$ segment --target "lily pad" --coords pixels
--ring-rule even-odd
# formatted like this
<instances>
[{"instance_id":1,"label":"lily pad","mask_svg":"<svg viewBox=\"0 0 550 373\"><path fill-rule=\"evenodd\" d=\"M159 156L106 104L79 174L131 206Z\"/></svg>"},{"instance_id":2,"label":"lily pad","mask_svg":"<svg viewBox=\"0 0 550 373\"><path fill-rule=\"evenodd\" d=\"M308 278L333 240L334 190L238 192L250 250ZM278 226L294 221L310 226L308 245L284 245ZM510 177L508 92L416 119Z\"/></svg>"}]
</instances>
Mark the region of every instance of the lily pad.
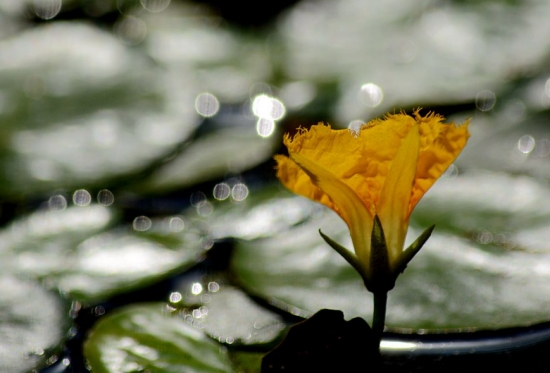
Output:
<instances>
[{"instance_id":1,"label":"lily pad","mask_svg":"<svg viewBox=\"0 0 550 373\"><path fill-rule=\"evenodd\" d=\"M548 111L535 114L529 113L521 102L512 101L496 115L485 115L479 114L474 116L471 128L472 136L466 149L457 161L458 167L481 169L507 173L527 175L546 180L550 179L550 137L547 126L550 115ZM520 110L519 114L509 112L514 110ZM519 109L514 109L512 105L519 106ZM542 88L540 94L545 94Z\"/></svg>"},{"instance_id":2,"label":"lily pad","mask_svg":"<svg viewBox=\"0 0 550 373\"><path fill-rule=\"evenodd\" d=\"M409 107L422 103L440 104L472 102L478 93L487 90L502 92L511 80L537 66L543 66L550 43L544 32L550 31L550 25L546 20L550 14L550 4L544 0L524 2L497 1L471 2L466 6L460 2L442 3L431 1L380 1L343 0L339 1L300 2L279 19L277 41L284 47L272 42L274 51L284 50L280 63L287 76L298 81L314 82L318 85L327 81L337 82L342 93L335 109L335 116L346 124L358 118L378 116L397 107ZM337 62L326 56L338 56Z\"/></svg>"},{"instance_id":3,"label":"lily pad","mask_svg":"<svg viewBox=\"0 0 550 373\"><path fill-rule=\"evenodd\" d=\"M194 282L178 286L175 291L170 297L172 301L171 305L178 308L179 312L186 321L204 330L208 335L222 343L229 345L244 345L249 346L272 345L281 337L287 326L283 321L282 317L260 306L254 302L241 290L229 285L220 284L215 281L209 281L206 285L199 282Z\"/></svg>"},{"instance_id":4,"label":"lily pad","mask_svg":"<svg viewBox=\"0 0 550 373\"><path fill-rule=\"evenodd\" d=\"M200 331L170 312L170 308L163 304L144 304L128 306L109 314L98 321L91 331L84 345L84 354L90 366L95 373L113 373L143 371L152 371L160 373L185 373L189 372L204 373L225 373L232 372L231 363L225 350L216 342L212 340Z\"/></svg>"},{"instance_id":5,"label":"lily pad","mask_svg":"<svg viewBox=\"0 0 550 373\"><path fill-rule=\"evenodd\" d=\"M61 195L50 198L50 207L46 207L13 222L7 227L0 231L0 246L1 268L4 273L17 273L36 278L44 278L51 274L72 267L68 255L81 241L108 228L116 219L116 214L113 209L98 205L89 205L84 207L72 206L65 209L66 201Z\"/></svg>"},{"instance_id":6,"label":"lily pad","mask_svg":"<svg viewBox=\"0 0 550 373\"><path fill-rule=\"evenodd\" d=\"M550 263L550 248L528 240L523 232L538 229L544 233L550 219L544 212L546 190L526 177L514 178L506 177L508 182L500 183L490 175L474 176L462 175L446 185L439 183L419 208L422 217L412 220L426 222L430 217L430 210L434 213L435 232L398 280L396 286L389 294L387 325L398 328L423 329L476 328L497 328L531 324L548 320L547 310L550 305L550 290L545 285L550 279L550 271L544 263ZM365 289L360 278L348 264L325 243L318 234L318 228L348 248L352 248L347 228L333 211L326 211L321 217L273 237L246 242L239 242L232 261L232 268L246 289L295 314L307 316L323 308L343 310L347 318L360 316L370 321L372 309L372 297ZM469 182L477 191L487 188L482 207L473 208L475 202L464 202L473 195L469 186L455 196L446 189L450 188L456 191ZM531 216L539 211L537 224L516 224L515 216ZM523 238L521 249L496 233L512 232L514 237ZM503 203L500 193L519 199L517 206ZM422 231L413 227L409 231L408 242L412 242ZM488 235L472 234L471 229L489 227ZM462 219L471 215L473 222L466 225ZM522 203L522 198L535 199L531 202ZM497 188L491 188L491 181L499 183ZM496 216L489 221L484 213ZM486 220L488 225L477 226ZM519 193L524 188L530 193Z\"/></svg>"},{"instance_id":7,"label":"lily pad","mask_svg":"<svg viewBox=\"0 0 550 373\"><path fill-rule=\"evenodd\" d=\"M203 251L202 236L189 230L168 231L157 231L156 227L163 224L156 224L147 231L139 231L145 228L138 225L137 230L126 227L108 229L114 224L116 215L112 209L98 205L90 205L83 207L73 206L61 211L51 210L41 210L15 222L0 232L2 243L0 254L2 260L1 265L4 273L15 273L32 278L43 280L48 287L57 288L69 298L89 303L97 302L119 293L145 286L194 265ZM150 218L141 217L145 221Z\"/></svg>"},{"instance_id":8,"label":"lily pad","mask_svg":"<svg viewBox=\"0 0 550 373\"><path fill-rule=\"evenodd\" d=\"M251 98L251 87L260 82L272 81L274 73L273 60L265 49L263 33L235 33L207 8L195 3L171 2L169 10L157 13L144 12L140 17L146 25L148 37L144 42L146 52L168 70L176 72L184 67L193 69L194 74L185 78L186 83L191 80L199 86L201 91L212 93L221 104L241 105Z\"/></svg>"},{"instance_id":9,"label":"lily pad","mask_svg":"<svg viewBox=\"0 0 550 373\"><path fill-rule=\"evenodd\" d=\"M70 298L85 302L89 304L104 300L114 295L134 289L141 288L185 270L196 263L203 251L199 237L194 234L180 234L176 237L172 237L172 245L166 245L167 239L157 239L153 236L137 235L123 228L95 236L79 244L68 259L71 265L56 273L52 273L48 280L56 283L62 293Z\"/></svg>"},{"instance_id":10,"label":"lily pad","mask_svg":"<svg viewBox=\"0 0 550 373\"><path fill-rule=\"evenodd\" d=\"M13 276L3 274L0 278L0 329L0 372L24 373L40 368L54 361L50 356L58 350L69 328L68 307L64 306L58 297L42 288L38 283L19 279Z\"/></svg>"},{"instance_id":11,"label":"lily pad","mask_svg":"<svg viewBox=\"0 0 550 373\"><path fill-rule=\"evenodd\" d=\"M236 370L240 373L258 373L260 369L262 359L265 353L259 352L243 351L237 350L233 350L228 353Z\"/></svg>"},{"instance_id":12,"label":"lily pad","mask_svg":"<svg viewBox=\"0 0 550 373\"><path fill-rule=\"evenodd\" d=\"M254 121L247 120L243 117L244 124L236 125L229 128L223 128L204 135L198 138L190 144L175 158L157 168L144 182L135 186L136 190L147 193L171 191L214 179L223 177L228 174L237 174L245 171L267 160L273 153L275 149L279 144L276 140L277 136L270 138L263 138L257 134Z\"/></svg>"},{"instance_id":13,"label":"lily pad","mask_svg":"<svg viewBox=\"0 0 550 373\"><path fill-rule=\"evenodd\" d=\"M508 243L514 233L547 225L550 220L550 193L548 182L523 175L514 175L483 171L468 171L458 177L442 178L425 196L418 205L412 215L412 221L426 225L437 224L436 231L447 229L453 231L457 234L471 237L488 231L495 235L504 235L494 241L502 240L501 244Z\"/></svg>"},{"instance_id":14,"label":"lily pad","mask_svg":"<svg viewBox=\"0 0 550 373\"><path fill-rule=\"evenodd\" d=\"M194 109L196 90L191 84L182 84L168 88L164 83L175 79L154 66L149 59L124 45L113 35L86 24L76 22L66 23L61 22L41 25L4 39L0 45L0 55L10 57L0 59L0 78L2 82L0 118L3 124L0 164L1 194L17 198L22 193L35 193L61 188L104 185L108 181L141 171L156 160L169 154L194 131L198 123L198 116ZM27 53L27 45L33 45L33 54Z\"/></svg>"},{"instance_id":15,"label":"lily pad","mask_svg":"<svg viewBox=\"0 0 550 373\"><path fill-rule=\"evenodd\" d=\"M212 194L215 198L208 200L204 194L204 201L189 209L184 214L185 218L194 224L203 227L213 239L235 238L247 240L270 236L284 231L290 227L304 222L321 210L320 206L307 199L293 194L275 183L249 192L245 184L232 180L215 184ZM237 200L231 195L238 193L238 189L247 189L246 198ZM208 214L204 213L206 205L208 205Z\"/></svg>"}]
</instances>

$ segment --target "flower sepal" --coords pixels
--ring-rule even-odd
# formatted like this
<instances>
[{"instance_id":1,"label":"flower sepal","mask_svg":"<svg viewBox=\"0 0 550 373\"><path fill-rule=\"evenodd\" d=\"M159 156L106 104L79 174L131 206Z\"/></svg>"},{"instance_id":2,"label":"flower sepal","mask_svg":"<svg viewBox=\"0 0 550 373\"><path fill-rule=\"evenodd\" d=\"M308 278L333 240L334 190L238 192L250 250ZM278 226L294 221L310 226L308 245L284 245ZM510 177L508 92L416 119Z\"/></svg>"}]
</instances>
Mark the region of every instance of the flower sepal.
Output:
<instances>
[{"instance_id":1,"label":"flower sepal","mask_svg":"<svg viewBox=\"0 0 550 373\"><path fill-rule=\"evenodd\" d=\"M379 218L375 215L373 222L373 227L371 235L370 260L368 266L361 262L355 254L343 246L336 242L319 230L321 237L353 267L359 274L362 278L367 289L374 294L386 293L393 288L399 275L404 272L408 264L420 250L429 238L435 227L435 224L429 227L405 250L401 254L393 265L390 262L384 231Z\"/></svg>"},{"instance_id":2,"label":"flower sepal","mask_svg":"<svg viewBox=\"0 0 550 373\"><path fill-rule=\"evenodd\" d=\"M343 246L339 244L326 235L320 230L319 231L320 235L325 241L330 246L338 253L357 271L365 282L367 277L368 277L367 270L361 263L355 254Z\"/></svg>"},{"instance_id":3,"label":"flower sepal","mask_svg":"<svg viewBox=\"0 0 550 373\"><path fill-rule=\"evenodd\" d=\"M395 266L393 270L397 279L397 276L405 270L408 264L420 250L431 235L436 225L433 225L428 228L405 250L402 253L399 257Z\"/></svg>"}]
</instances>

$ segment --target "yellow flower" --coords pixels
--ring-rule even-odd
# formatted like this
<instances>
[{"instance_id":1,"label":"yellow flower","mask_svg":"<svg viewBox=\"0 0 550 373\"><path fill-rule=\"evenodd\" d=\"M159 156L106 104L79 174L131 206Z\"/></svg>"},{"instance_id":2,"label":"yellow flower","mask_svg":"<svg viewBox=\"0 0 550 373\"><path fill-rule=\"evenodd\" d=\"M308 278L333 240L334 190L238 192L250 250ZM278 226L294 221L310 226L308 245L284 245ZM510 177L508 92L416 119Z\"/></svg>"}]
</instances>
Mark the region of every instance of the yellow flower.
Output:
<instances>
[{"instance_id":1,"label":"yellow flower","mask_svg":"<svg viewBox=\"0 0 550 373\"><path fill-rule=\"evenodd\" d=\"M348 225L358 262L368 277L374 272L373 255L371 237L377 216L381 225L385 243L387 262L391 271L395 271L401 255L411 213L421 198L457 157L466 144L469 135L467 122L462 125L444 124L442 116L430 113L422 117L417 109L412 116L404 114L389 114L383 119L376 119L366 124L357 132L345 129L336 131L321 123L313 126L308 130L302 129L293 137L286 134L284 140L289 156L277 155L277 176L288 189L325 205L337 212Z\"/></svg>"}]
</instances>

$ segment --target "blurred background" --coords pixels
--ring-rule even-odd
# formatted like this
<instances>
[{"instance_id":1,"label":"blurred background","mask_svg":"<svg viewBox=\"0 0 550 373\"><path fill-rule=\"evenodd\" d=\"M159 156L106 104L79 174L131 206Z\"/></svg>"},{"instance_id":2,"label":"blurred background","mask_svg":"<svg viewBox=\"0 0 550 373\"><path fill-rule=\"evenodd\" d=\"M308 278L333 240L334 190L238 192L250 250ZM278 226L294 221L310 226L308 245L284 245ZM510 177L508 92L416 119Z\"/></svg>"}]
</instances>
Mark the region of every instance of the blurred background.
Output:
<instances>
[{"instance_id":1,"label":"blurred background","mask_svg":"<svg viewBox=\"0 0 550 373\"><path fill-rule=\"evenodd\" d=\"M370 299L356 274L317 236L319 228L351 248L345 225L329 210L286 192L275 179L273 155L282 152L282 134L323 121L335 127L357 129L363 123L389 112L434 111L457 123L472 117L470 140L464 152L418 206L411 220L411 239L435 222L436 233L399 281L388 302L388 327L395 332L466 331L528 326L550 321L550 73L550 3L545 0L324 0L286 0L251 6L248 1L120 0L4 0L0 2L0 354L0 372L71 372L170 371L165 362L210 372L256 372L261 354L274 345L292 323L322 308L343 309L346 317L370 317ZM187 340L199 341L192 349L172 341Z\"/></svg>"}]
</instances>

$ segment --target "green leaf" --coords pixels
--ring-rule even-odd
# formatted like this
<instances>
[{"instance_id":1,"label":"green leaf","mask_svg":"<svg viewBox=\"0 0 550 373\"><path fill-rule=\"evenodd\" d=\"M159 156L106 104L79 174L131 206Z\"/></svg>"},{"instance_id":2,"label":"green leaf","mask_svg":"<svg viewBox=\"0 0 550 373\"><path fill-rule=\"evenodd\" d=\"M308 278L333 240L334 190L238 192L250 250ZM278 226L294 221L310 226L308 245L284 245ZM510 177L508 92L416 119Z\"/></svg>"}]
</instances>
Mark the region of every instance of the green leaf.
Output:
<instances>
[{"instance_id":1,"label":"green leaf","mask_svg":"<svg viewBox=\"0 0 550 373\"><path fill-rule=\"evenodd\" d=\"M61 292L71 299L75 299L89 304L96 303L117 294L131 290L141 288L185 270L196 263L202 250L200 237L193 234L182 234L174 235L177 243L169 246L159 243L168 240L144 234L138 235L129 230L119 229L92 237L78 245L70 258L71 266L51 275L50 281L55 281Z\"/></svg>"},{"instance_id":2,"label":"green leaf","mask_svg":"<svg viewBox=\"0 0 550 373\"><path fill-rule=\"evenodd\" d=\"M144 181L135 185L131 188L144 193L157 193L171 191L191 186L203 182L220 178L230 173L234 174L243 172L267 160L273 153L278 144L276 140L279 136L273 136L269 138L262 138L257 134L253 121L247 125L235 126L228 129L221 129L197 138L173 159L161 165Z\"/></svg>"},{"instance_id":3,"label":"green leaf","mask_svg":"<svg viewBox=\"0 0 550 373\"><path fill-rule=\"evenodd\" d=\"M492 192L480 182L479 175L464 175L446 184L456 190L462 185L477 185L476 191L481 190L487 206L498 206L501 211L511 209L508 203L512 203L517 215L524 216L536 211L541 219L527 227L520 221L505 219L491 222L491 227L499 227L500 231L485 231L485 236L475 235L459 225L447 230L449 221L436 220L438 226L415 259L411 261L388 296L386 325L395 328L427 329L431 330L459 328L502 328L542 322L548 320L547 305L550 300L550 288L544 285L550 282L550 274L544 263L550 263L550 247L548 241L550 218L546 202L548 192L531 179L521 176L518 181L498 185L499 193ZM324 214L316 214L317 218L273 237L238 243L230 267L246 290L293 314L308 316L323 308L342 309L347 318L359 316L369 320L372 313L372 297L364 288L360 277L346 261L317 236L319 227L344 246L351 245L347 226L331 211L326 209ZM475 216L466 200L466 194L476 199L467 187L457 198L445 198L447 206L434 207L434 212L444 211L450 221L462 221L464 215ZM412 225L409 229L408 243L422 233ZM499 195L522 196L523 203L500 199ZM506 240L497 240L499 232L507 232ZM525 190L526 194L516 194L521 190ZM490 182L491 177L481 178Z\"/></svg>"},{"instance_id":4,"label":"green leaf","mask_svg":"<svg viewBox=\"0 0 550 373\"><path fill-rule=\"evenodd\" d=\"M83 207L73 206L61 211L43 209L16 221L6 228L0 231L0 238L3 243L0 253L0 266L4 273L13 273L41 280L49 287L56 288L69 298L89 304L105 300L113 295L145 286L184 270L197 262L203 250L202 236L189 227L180 232L170 231L169 224L171 217L151 221L151 227L146 232L138 232L126 226L113 229L108 229L116 220L116 213L111 209L96 204Z\"/></svg>"},{"instance_id":5,"label":"green leaf","mask_svg":"<svg viewBox=\"0 0 550 373\"><path fill-rule=\"evenodd\" d=\"M490 88L503 103L502 108L507 104L500 98L512 83L508 71L515 67L522 71L531 66L544 66L547 51L550 47L550 41L540 36L550 31L550 26L545 22L550 13L550 8L545 1L528 2L517 1L511 6L509 1L472 1L466 6L460 1L454 1L447 6L437 5L432 8L420 10L416 2L402 3L397 10L391 1L377 5L376 12L360 3L327 3L305 13L300 7L295 7L281 17L278 29L284 48L280 56L289 75L310 83L336 82L340 84L339 95L332 113L338 113L340 122L347 123L355 118L376 117L400 107L413 107L419 103L442 105L451 102L473 101L476 93ZM540 98L532 99L524 85L513 99L518 99L529 108L540 108ZM468 51L501 43L506 47L491 55L491 64L485 63L487 57L484 53L463 55ZM324 27L311 33L304 27L311 18L322 20ZM530 86L542 90L546 75L535 78ZM360 90L361 84L348 84L344 82L371 82L375 82L373 89ZM459 48L445 43L456 35L462 35ZM499 142L490 136L480 143L480 147L486 147ZM503 111L503 115L494 116L496 127L501 127L502 117L513 117ZM512 150L513 145L504 147L498 155L501 159ZM444 31L446 36L433 37L432 30ZM477 163L484 162L485 154L475 157ZM335 64L328 56L339 56L339 63ZM331 17L335 14L346 14L345 22L339 17ZM430 56L430 60L423 60L420 50ZM274 43L272 53L277 57L278 45ZM527 44L533 47L528 53L525 49ZM510 54L518 57L512 62L509 58ZM533 25L541 24L545 32ZM509 33L511 26L518 33ZM445 12L447 18L441 17L441 12ZM356 97L353 101L343 98ZM423 17L416 17L419 11ZM343 39L350 43L340 43ZM458 57L460 65L455 65ZM400 89L404 85L410 89ZM522 135L530 132L523 130Z\"/></svg>"},{"instance_id":6,"label":"green leaf","mask_svg":"<svg viewBox=\"0 0 550 373\"><path fill-rule=\"evenodd\" d=\"M115 311L100 319L92 329L84 345L84 355L94 373L114 373L144 371L148 370L157 373L227 373L232 372L231 363L226 352L219 344L208 337L201 331L187 323L176 313L172 314L173 309L162 303L131 305Z\"/></svg>"},{"instance_id":7,"label":"green leaf","mask_svg":"<svg viewBox=\"0 0 550 373\"><path fill-rule=\"evenodd\" d=\"M23 30L5 39L0 54L10 54L10 60L0 61L0 78L2 82L2 97L9 97L0 111L2 123L1 135L5 140L0 145L0 195L16 199L21 198L23 193L42 193L61 188L102 187L123 177L142 171L154 162L167 156L193 133L199 122L199 117L194 109L195 92L199 89L191 82L167 86L159 82L169 82L172 77L163 69L157 69L149 57L126 47L115 36L89 24L74 22L65 22ZM33 55L22 52L26 45L33 45ZM56 40L54 48L51 40Z\"/></svg>"},{"instance_id":8,"label":"green leaf","mask_svg":"<svg viewBox=\"0 0 550 373\"><path fill-rule=\"evenodd\" d=\"M221 196L214 191L204 191L205 196L217 195L220 200L211 197L205 204L190 208L184 212L184 219L196 227L203 227L213 239L235 238L245 240L266 237L285 231L290 227L304 222L321 209L321 206L303 197L296 196L277 184L270 184L260 189L249 190L248 196L244 200L236 201L230 194L233 188L243 187L238 180L231 179L214 186L227 191ZM206 205L212 209L208 214L204 214L203 209Z\"/></svg>"},{"instance_id":9,"label":"green leaf","mask_svg":"<svg viewBox=\"0 0 550 373\"><path fill-rule=\"evenodd\" d=\"M261 363L263 356L266 354L262 352L255 352L245 351L233 350L228 352L235 370L240 373L256 373L260 372Z\"/></svg>"},{"instance_id":10,"label":"green leaf","mask_svg":"<svg viewBox=\"0 0 550 373\"><path fill-rule=\"evenodd\" d=\"M180 314L184 316L186 320L200 327L211 337L221 343L235 347L242 346L273 346L281 337L286 330L286 325L281 316L257 304L241 290L235 287L218 282L214 279L210 278L205 281L186 282L178 286L170 298L176 297L177 302L170 305L179 309Z\"/></svg>"},{"instance_id":11,"label":"green leaf","mask_svg":"<svg viewBox=\"0 0 550 373\"><path fill-rule=\"evenodd\" d=\"M61 350L61 345L70 326L68 307L61 302L58 296L53 293L45 291L38 283L26 280L22 280L10 275L0 275L0 332L0 372L24 373L41 368L57 360L54 354Z\"/></svg>"}]
</instances>

